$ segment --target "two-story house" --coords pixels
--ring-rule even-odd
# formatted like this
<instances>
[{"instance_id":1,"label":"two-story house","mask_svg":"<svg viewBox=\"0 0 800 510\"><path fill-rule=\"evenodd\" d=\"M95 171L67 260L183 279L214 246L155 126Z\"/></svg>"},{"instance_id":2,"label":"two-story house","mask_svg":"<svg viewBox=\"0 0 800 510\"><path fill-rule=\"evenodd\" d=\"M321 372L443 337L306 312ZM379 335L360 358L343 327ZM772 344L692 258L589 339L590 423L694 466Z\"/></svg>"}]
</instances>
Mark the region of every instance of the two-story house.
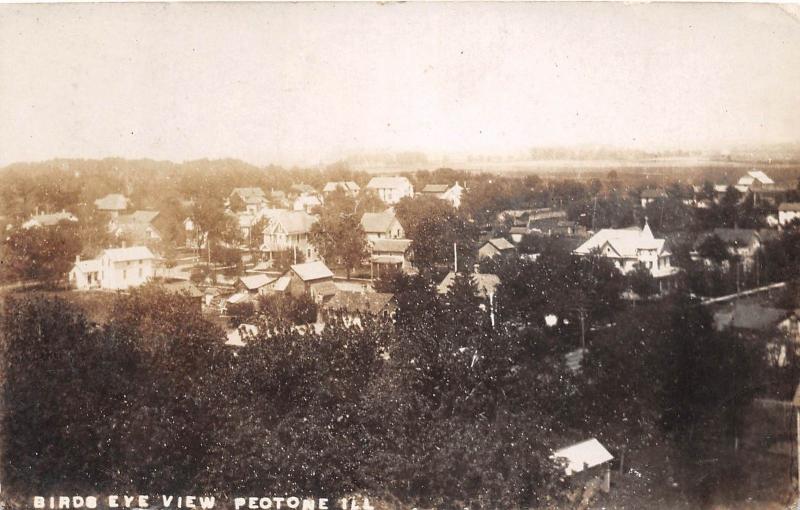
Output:
<instances>
[{"instance_id":1,"label":"two-story house","mask_svg":"<svg viewBox=\"0 0 800 510\"><path fill-rule=\"evenodd\" d=\"M664 292L673 286L674 276L680 271L671 264L671 253L666 246L665 240L654 237L646 220L643 228L613 229L602 229L574 250L574 254L580 256L589 256L595 254L610 259L619 271L626 274L634 270L638 264L642 264L658 282L660 291Z\"/></svg>"},{"instance_id":2,"label":"two-story house","mask_svg":"<svg viewBox=\"0 0 800 510\"><path fill-rule=\"evenodd\" d=\"M306 260L315 260L318 256L315 249L308 239L312 227L318 219L304 211L295 211L281 210L269 215L269 221L263 232L263 242L261 248L271 259L276 252L291 251L301 253Z\"/></svg>"},{"instance_id":3,"label":"two-story house","mask_svg":"<svg viewBox=\"0 0 800 510\"><path fill-rule=\"evenodd\" d=\"M423 196L432 196L447 201L455 208L459 208L461 203L463 193L466 189L457 182L451 186L446 184L429 184L424 187L420 193Z\"/></svg>"},{"instance_id":4,"label":"two-story house","mask_svg":"<svg viewBox=\"0 0 800 510\"><path fill-rule=\"evenodd\" d=\"M405 177L398 176L392 177L373 177L366 186L367 189L375 192L379 199L388 205L392 205L397 204L403 197L413 197L414 193L413 186L409 180Z\"/></svg>"},{"instance_id":5,"label":"two-story house","mask_svg":"<svg viewBox=\"0 0 800 510\"><path fill-rule=\"evenodd\" d=\"M106 249L96 259L84 261L77 260L69 276L71 284L76 288L85 289L94 287L111 290L122 290L142 285L156 276L158 259L146 246L133 246L135 247Z\"/></svg>"},{"instance_id":6,"label":"two-story house","mask_svg":"<svg viewBox=\"0 0 800 510\"><path fill-rule=\"evenodd\" d=\"M232 212L245 212L254 214L267 207L268 203L267 197L262 189L257 187L243 187L239 188L234 188L230 194L228 204Z\"/></svg>"},{"instance_id":7,"label":"two-story house","mask_svg":"<svg viewBox=\"0 0 800 510\"><path fill-rule=\"evenodd\" d=\"M387 210L379 213L364 213L361 219L361 225L365 232L368 241L373 241L379 239L401 239L405 237L405 233L403 228L399 221L391 210Z\"/></svg>"}]
</instances>

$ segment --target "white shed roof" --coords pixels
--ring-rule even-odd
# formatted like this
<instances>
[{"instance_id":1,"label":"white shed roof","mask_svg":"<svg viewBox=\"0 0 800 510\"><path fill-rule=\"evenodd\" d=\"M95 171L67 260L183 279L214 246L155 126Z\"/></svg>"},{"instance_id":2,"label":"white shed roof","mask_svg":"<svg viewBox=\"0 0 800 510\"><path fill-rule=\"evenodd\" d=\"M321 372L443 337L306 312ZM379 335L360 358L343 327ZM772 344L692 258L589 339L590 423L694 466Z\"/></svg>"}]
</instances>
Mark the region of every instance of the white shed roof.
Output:
<instances>
[{"instance_id":1,"label":"white shed roof","mask_svg":"<svg viewBox=\"0 0 800 510\"><path fill-rule=\"evenodd\" d=\"M556 460L561 459L566 460L567 464L565 471L566 475L571 475L607 462L614 458L597 439L593 438L564 448L554 452L551 458Z\"/></svg>"}]
</instances>

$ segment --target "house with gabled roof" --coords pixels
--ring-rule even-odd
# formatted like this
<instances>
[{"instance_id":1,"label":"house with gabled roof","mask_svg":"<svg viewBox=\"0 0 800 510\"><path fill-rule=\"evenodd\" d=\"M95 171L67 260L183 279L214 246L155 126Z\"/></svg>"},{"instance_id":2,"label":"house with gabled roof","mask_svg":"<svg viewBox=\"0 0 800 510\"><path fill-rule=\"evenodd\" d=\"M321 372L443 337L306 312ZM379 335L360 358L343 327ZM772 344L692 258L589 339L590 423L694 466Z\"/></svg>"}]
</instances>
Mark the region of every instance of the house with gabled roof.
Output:
<instances>
[{"instance_id":1,"label":"house with gabled roof","mask_svg":"<svg viewBox=\"0 0 800 510\"><path fill-rule=\"evenodd\" d=\"M347 194L351 196L355 196L360 192L360 188L356 182L352 181L328 181L323 188L323 194L329 194L339 189L343 191Z\"/></svg>"},{"instance_id":2,"label":"house with gabled roof","mask_svg":"<svg viewBox=\"0 0 800 510\"><path fill-rule=\"evenodd\" d=\"M365 232L368 241L372 241L380 239L400 239L405 237L405 231L393 211L390 209L377 213L364 213L361 219L361 225Z\"/></svg>"},{"instance_id":3,"label":"house with gabled roof","mask_svg":"<svg viewBox=\"0 0 800 510\"><path fill-rule=\"evenodd\" d=\"M128 214L121 214L111 220L109 227L110 232L118 237L124 237L131 243L135 245L149 245L162 239L162 235L156 223L160 215L158 211L138 210Z\"/></svg>"},{"instance_id":4,"label":"house with gabled roof","mask_svg":"<svg viewBox=\"0 0 800 510\"><path fill-rule=\"evenodd\" d=\"M293 296L307 295L318 302L322 302L336 294L339 291L333 281L334 273L321 261L314 261L301 264L292 265L286 274L289 278L288 286L286 290Z\"/></svg>"},{"instance_id":5,"label":"house with gabled roof","mask_svg":"<svg viewBox=\"0 0 800 510\"><path fill-rule=\"evenodd\" d=\"M447 201L455 208L459 208L461 203L463 193L466 189L457 182L453 185L441 184L429 184L424 187L420 193L423 196L432 196Z\"/></svg>"},{"instance_id":6,"label":"house with gabled roof","mask_svg":"<svg viewBox=\"0 0 800 510\"><path fill-rule=\"evenodd\" d=\"M151 280L156 276L158 259L146 246L134 246L130 247L105 249L96 259L84 261L76 260L76 264L70 272L70 282L78 288L88 288L95 287L112 290L122 290L139 286Z\"/></svg>"},{"instance_id":7,"label":"house with gabled roof","mask_svg":"<svg viewBox=\"0 0 800 510\"><path fill-rule=\"evenodd\" d=\"M130 202L128 198L121 194L109 194L94 201L95 208L99 211L105 212L111 214L112 217L115 217L122 212L128 209Z\"/></svg>"},{"instance_id":8,"label":"house with gabled roof","mask_svg":"<svg viewBox=\"0 0 800 510\"><path fill-rule=\"evenodd\" d=\"M478 255L479 259L490 258L497 256L504 256L515 252L515 247L506 238L496 238L486 241L478 250Z\"/></svg>"},{"instance_id":9,"label":"house with gabled roof","mask_svg":"<svg viewBox=\"0 0 800 510\"><path fill-rule=\"evenodd\" d=\"M318 257L317 253L309 238L312 226L317 222L317 218L304 211L276 210L268 216L269 221L263 232L263 242L261 248L271 259L276 252L289 251L301 253L306 260L312 260Z\"/></svg>"},{"instance_id":10,"label":"house with gabled roof","mask_svg":"<svg viewBox=\"0 0 800 510\"><path fill-rule=\"evenodd\" d=\"M624 274L631 273L639 263L649 270L652 276L658 280L660 289L664 291L671 287L673 278L679 272L678 268L671 265L671 254L664 239L654 237L646 219L642 229L636 227L624 229L602 229L574 250L574 255L583 256L597 255L610 259L618 270Z\"/></svg>"},{"instance_id":11,"label":"house with gabled roof","mask_svg":"<svg viewBox=\"0 0 800 510\"><path fill-rule=\"evenodd\" d=\"M365 188L372 191L387 205L393 205L397 203L404 197L413 197L414 193L413 186L407 177L397 176L390 177L382 176L376 176L371 179Z\"/></svg>"},{"instance_id":12,"label":"house with gabled roof","mask_svg":"<svg viewBox=\"0 0 800 510\"><path fill-rule=\"evenodd\" d=\"M409 258L409 254L412 242L410 239L401 239L379 238L369 242L371 270L371 274L373 278L378 278L382 275L396 271L406 272L410 272L412 268Z\"/></svg>"},{"instance_id":13,"label":"house with gabled roof","mask_svg":"<svg viewBox=\"0 0 800 510\"><path fill-rule=\"evenodd\" d=\"M262 189L257 187L239 187L232 190L228 200L229 207L232 211L237 212L245 211L249 213L253 214L267 207L268 201L266 195Z\"/></svg>"},{"instance_id":14,"label":"house with gabled roof","mask_svg":"<svg viewBox=\"0 0 800 510\"><path fill-rule=\"evenodd\" d=\"M575 483L588 488L593 486L599 488L604 492L610 492L610 464L614 457L597 439L593 438L556 450L550 457L562 467L566 476L579 478L581 482ZM584 494L584 498L588 495Z\"/></svg>"}]
</instances>

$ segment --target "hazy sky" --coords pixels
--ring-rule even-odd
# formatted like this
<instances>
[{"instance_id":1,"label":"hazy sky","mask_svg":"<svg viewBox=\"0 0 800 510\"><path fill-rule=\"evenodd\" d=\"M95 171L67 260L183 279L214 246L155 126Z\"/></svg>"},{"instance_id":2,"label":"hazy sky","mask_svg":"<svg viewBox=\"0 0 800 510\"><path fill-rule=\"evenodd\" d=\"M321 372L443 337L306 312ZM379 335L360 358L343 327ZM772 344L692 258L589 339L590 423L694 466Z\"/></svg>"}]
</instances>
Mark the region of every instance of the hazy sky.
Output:
<instances>
[{"instance_id":1,"label":"hazy sky","mask_svg":"<svg viewBox=\"0 0 800 510\"><path fill-rule=\"evenodd\" d=\"M718 147L730 144L798 141L800 133L800 19L778 6L735 4L516 4L130 4L0 5L0 163L58 157L143 157L178 160L235 156L254 163L313 163L358 150L409 150L463 152L499 151L549 145L606 144L629 147Z\"/></svg>"}]
</instances>

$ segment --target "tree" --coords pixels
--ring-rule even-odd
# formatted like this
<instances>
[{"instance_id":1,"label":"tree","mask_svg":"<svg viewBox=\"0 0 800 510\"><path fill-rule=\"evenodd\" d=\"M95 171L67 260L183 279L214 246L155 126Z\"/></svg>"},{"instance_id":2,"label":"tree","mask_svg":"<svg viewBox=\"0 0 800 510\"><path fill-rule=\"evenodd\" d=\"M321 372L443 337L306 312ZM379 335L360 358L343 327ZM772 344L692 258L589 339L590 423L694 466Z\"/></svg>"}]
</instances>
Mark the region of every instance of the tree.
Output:
<instances>
[{"instance_id":1,"label":"tree","mask_svg":"<svg viewBox=\"0 0 800 510\"><path fill-rule=\"evenodd\" d=\"M634 268L627 276L630 288L639 298L646 300L659 293L659 285L648 268L642 262L635 264Z\"/></svg>"},{"instance_id":2,"label":"tree","mask_svg":"<svg viewBox=\"0 0 800 510\"><path fill-rule=\"evenodd\" d=\"M348 280L353 269L360 267L368 254L367 250L366 235L361 225L355 200L339 189L338 192L333 193L321 208L319 219L312 227L309 235L309 239L323 259L330 264L335 262L344 266Z\"/></svg>"},{"instance_id":3,"label":"tree","mask_svg":"<svg viewBox=\"0 0 800 510\"><path fill-rule=\"evenodd\" d=\"M52 285L64 280L75 261L76 257L82 252L76 226L70 222L62 222L55 226L49 227L36 227L28 229L18 229L12 232L5 241L4 248L7 258L6 263L10 269L11 274L18 278L38 280Z\"/></svg>"}]
</instances>

